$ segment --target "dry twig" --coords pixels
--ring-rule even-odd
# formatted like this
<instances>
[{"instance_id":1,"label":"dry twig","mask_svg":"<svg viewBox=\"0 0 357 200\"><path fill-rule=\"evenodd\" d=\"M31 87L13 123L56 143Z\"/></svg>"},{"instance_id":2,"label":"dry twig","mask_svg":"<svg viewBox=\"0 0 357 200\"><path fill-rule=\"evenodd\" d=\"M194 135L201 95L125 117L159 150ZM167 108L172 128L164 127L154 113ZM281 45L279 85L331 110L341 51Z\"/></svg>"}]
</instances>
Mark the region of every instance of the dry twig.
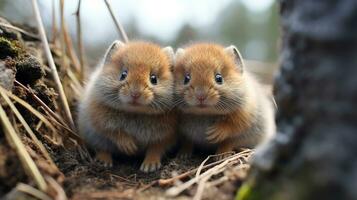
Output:
<instances>
[{"instance_id":1,"label":"dry twig","mask_svg":"<svg viewBox=\"0 0 357 200\"><path fill-rule=\"evenodd\" d=\"M39 170L30 156L21 140L18 135L15 131L4 110L2 106L0 104L0 118L2 122L3 126L5 130L4 132L10 144L13 144L13 147L17 153L24 168L26 173L33 179L38 187L41 191L46 191L48 186L44 179Z\"/></svg>"},{"instance_id":2,"label":"dry twig","mask_svg":"<svg viewBox=\"0 0 357 200\"><path fill-rule=\"evenodd\" d=\"M39 36L32 33L26 31L18 27L13 26L13 25L0 22L0 26L1 26L12 29L26 35L35 39L41 39L38 37Z\"/></svg>"},{"instance_id":3,"label":"dry twig","mask_svg":"<svg viewBox=\"0 0 357 200\"><path fill-rule=\"evenodd\" d=\"M161 186L169 186L176 182L177 181L184 179L194 174L199 170L204 170L212 167L223 162L225 160L219 160L208 164L201 167L201 166L197 168L191 170L183 173L171 178L165 179L160 179L156 182ZM230 158L233 156L230 156L226 158ZM211 156L212 157L215 155Z\"/></svg>"},{"instance_id":4,"label":"dry twig","mask_svg":"<svg viewBox=\"0 0 357 200\"><path fill-rule=\"evenodd\" d=\"M209 159L222 156L233 153L234 152L225 152L225 153L213 155L210 155L202 162L197 170L196 175L194 176L198 177L201 173L202 169L205 164Z\"/></svg>"},{"instance_id":5,"label":"dry twig","mask_svg":"<svg viewBox=\"0 0 357 200\"><path fill-rule=\"evenodd\" d=\"M65 41L64 37L65 33L64 28L65 27L64 20L64 0L59 0L60 14L60 39L61 57L61 69L67 69L66 54Z\"/></svg>"},{"instance_id":6,"label":"dry twig","mask_svg":"<svg viewBox=\"0 0 357 200\"><path fill-rule=\"evenodd\" d=\"M83 194L84 198L91 199L132 199L133 194L133 190L129 190L131 189L121 192L115 191L105 191L91 192L84 195Z\"/></svg>"},{"instance_id":7,"label":"dry twig","mask_svg":"<svg viewBox=\"0 0 357 200\"><path fill-rule=\"evenodd\" d=\"M51 166L57 169L57 167L54 163L52 159L47 151L43 145L38 139L35 134L29 126L23 117L15 106L10 99L6 93L4 92L5 90L4 88L0 86L0 94L2 97L10 107L14 113L15 115L24 127L27 132L36 145L42 153L45 158L47 159Z\"/></svg>"},{"instance_id":8,"label":"dry twig","mask_svg":"<svg viewBox=\"0 0 357 200\"><path fill-rule=\"evenodd\" d=\"M199 193L195 197L196 199L200 199L202 194L202 191L206 182L214 175L218 174L225 170L227 166L231 166L233 164L241 163L239 159L246 159L246 156L251 154L251 150L245 150L245 151L235 154L222 160L222 162L209 169L203 173L195 177L184 183L177 186L172 187L165 192L169 196L176 196L193 185L196 184L203 184L203 186L200 186L198 191Z\"/></svg>"},{"instance_id":9,"label":"dry twig","mask_svg":"<svg viewBox=\"0 0 357 200\"><path fill-rule=\"evenodd\" d=\"M52 0L52 40L51 38L52 42L52 43L56 44L57 34L58 34L57 31L58 31L57 28L56 11L55 6L55 1L57 0Z\"/></svg>"},{"instance_id":10,"label":"dry twig","mask_svg":"<svg viewBox=\"0 0 357 200\"><path fill-rule=\"evenodd\" d=\"M50 121L69 132L71 137L75 139L79 144L83 144L83 140L79 137L77 133L76 133L63 122L59 116L55 113L40 99L33 93L33 91L27 88L20 83L15 80L15 83L26 90L29 94L36 98L35 99L40 105L43 110L46 114L47 116L44 115L38 111L25 101L9 92L10 91L4 90L4 91L9 97L21 105L28 110L43 122L47 127L51 129L52 132L57 133L64 135L63 132L56 131L55 127L50 123Z\"/></svg>"},{"instance_id":11,"label":"dry twig","mask_svg":"<svg viewBox=\"0 0 357 200\"><path fill-rule=\"evenodd\" d=\"M15 79L15 83L23 89L28 93L29 93L34 100L45 110L53 117L58 121L62 123L63 125L68 127L69 128L65 123L63 119L57 114L48 107L33 91L22 84L16 80Z\"/></svg>"},{"instance_id":12,"label":"dry twig","mask_svg":"<svg viewBox=\"0 0 357 200\"><path fill-rule=\"evenodd\" d=\"M104 0L110 14L117 29L117 30L121 37L124 41L126 44L129 40L126 33L125 32L123 27L119 21L115 16L111 6L108 1L109 0Z\"/></svg>"},{"instance_id":13,"label":"dry twig","mask_svg":"<svg viewBox=\"0 0 357 200\"><path fill-rule=\"evenodd\" d=\"M64 26L63 28L64 40L66 48L67 53L68 51L69 57L77 72L80 72L81 69L79 61L77 55L76 55L73 47L73 43L71 38L68 32L68 30L67 26L65 22L63 22Z\"/></svg>"},{"instance_id":14,"label":"dry twig","mask_svg":"<svg viewBox=\"0 0 357 200\"><path fill-rule=\"evenodd\" d=\"M69 67L67 70L67 74L70 79L72 82L73 83L69 83L75 87L74 91L78 91L80 95L78 96L81 96L83 89L83 87L77 77Z\"/></svg>"},{"instance_id":15,"label":"dry twig","mask_svg":"<svg viewBox=\"0 0 357 200\"><path fill-rule=\"evenodd\" d=\"M54 62L49 46L46 35L43 25L38 6L37 0L32 0L32 4L34 12L35 13L39 31L46 55L50 66L53 77L57 87L62 104L64 107L65 112L71 127L74 127L74 124L72 116L66 96L61 82Z\"/></svg>"},{"instance_id":16,"label":"dry twig","mask_svg":"<svg viewBox=\"0 0 357 200\"><path fill-rule=\"evenodd\" d=\"M56 191L56 195L54 199L57 200L67 200L67 197L64 190L63 189L52 177L48 176L46 176L46 179L52 188Z\"/></svg>"},{"instance_id":17,"label":"dry twig","mask_svg":"<svg viewBox=\"0 0 357 200\"><path fill-rule=\"evenodd\" d=\"M80 68L80 79L83 80L84 78L84 72L85 72L84 68L85 64L84 55L84 50L82 40L82 36L81 21L80 16L81 0L78 0L78 4L77 9L75 15L76 15L77 27L77 45L79 54Z\"/></svg>"},{"instance_id":18,"label":"dry twig","mask_svg":"<svg viewBox=\"0 0 357 200\"><path fill-rule=\"evenodd\" d=\"M56 130L52 124L45 118L45 116L39 112L29 104L25 101L13 94L6 90L4 90L5 94L15 101L21 105L28 110L38 118L45 123L47 127L51 129L52 132L56 132Z\"/></svg>"},{"instance_id":19,"label":"dry twig","mask_svg":"<svg viewBox=\"0 0 357 200\"><path fill-rule=\"evenodd\" d=\"M17 190L21 192L25 193L37 198L37 199L44 200L51 200L52 198L50 197L45 193L36 189L29 185L22 183L18 183L16 187L16 191Z\"/></svg>"}]
</instances>

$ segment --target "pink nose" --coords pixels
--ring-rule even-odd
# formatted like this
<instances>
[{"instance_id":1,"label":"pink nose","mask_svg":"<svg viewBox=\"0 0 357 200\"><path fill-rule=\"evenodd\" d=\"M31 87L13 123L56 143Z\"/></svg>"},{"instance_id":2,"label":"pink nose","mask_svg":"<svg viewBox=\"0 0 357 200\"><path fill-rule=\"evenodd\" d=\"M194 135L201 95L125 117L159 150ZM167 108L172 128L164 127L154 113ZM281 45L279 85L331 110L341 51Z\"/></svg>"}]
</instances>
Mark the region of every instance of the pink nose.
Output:
<instances>
[{"instance_id":1,"label":"pink nose","mask_svg":"<svg viewBox=\"0 0 357 200\"><path fill-rule=\"evenodd\" d=\"M206 96L204 95L196 95L197 100L201 103L206 99Z\"/></svg>"},{"instance_id":2,"label":"pink nose","mask_svg":"<svg viewBox=\"0 0 357 200\"><path fill-rule=\"evenodd\" d=\"M141 95L139 92L133 92L132 94L131 92L131 97L135 100L139 98Z\"/></svg>"}]
</instances>

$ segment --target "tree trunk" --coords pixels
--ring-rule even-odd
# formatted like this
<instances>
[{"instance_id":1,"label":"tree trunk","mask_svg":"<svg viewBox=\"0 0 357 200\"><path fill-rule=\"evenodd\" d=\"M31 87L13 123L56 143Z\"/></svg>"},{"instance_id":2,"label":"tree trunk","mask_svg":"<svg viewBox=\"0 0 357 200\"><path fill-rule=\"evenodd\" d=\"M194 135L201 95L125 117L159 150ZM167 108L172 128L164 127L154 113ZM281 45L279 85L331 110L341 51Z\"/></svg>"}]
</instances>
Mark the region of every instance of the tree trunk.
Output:
<instances>
[{"instance_id":1,"label":"tree trunk","mask_svg":"<svg viewBox=\"0 0 357 200\"><path fill-rule=\"evenodd\" d=\"M249 177L238 193L238 199L287 199L291 200L310 199L357 199L357 110L356 106L357 100L357 1L349 0L281 0L281 19L283 31L282 62L281 73L277 80L276 87L276 99L279 107L277 120L279 132L275 140L257 154Z\"/></svg>"}]
</instances>

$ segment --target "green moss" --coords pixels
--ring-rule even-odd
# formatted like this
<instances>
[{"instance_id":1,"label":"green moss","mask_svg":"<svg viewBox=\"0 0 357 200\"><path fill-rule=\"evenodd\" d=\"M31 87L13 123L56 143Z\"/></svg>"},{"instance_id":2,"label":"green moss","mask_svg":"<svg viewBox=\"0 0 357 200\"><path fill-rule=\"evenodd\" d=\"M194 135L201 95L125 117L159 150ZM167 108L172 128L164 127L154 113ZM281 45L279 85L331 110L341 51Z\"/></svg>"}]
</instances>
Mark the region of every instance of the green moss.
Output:
<instances>
[{"instance_id":1,"label":"green moss","mask_svg":"<svg viewBox=\"0 0 357 200\"><path fill-rule=\"evenodd\" d=\"M262 194L258 189L255 184L255 181L251 179L251 180L246 181L240 188L237 193L236 198L236 200L255 200L266 199L262 197Z\"/></svg>"},{"instance_id":2,"label":"green moss","mask_svg":"<svg viewBox=\"0 0 357 200\"><path fill-rule=\"evenodd\" d=\"M4 59L8 57L15 58L21 55L24 51L19 42L19 41L14 40L10 40L3 37L0 37L0 59Z\"/></svg>"},{"instance_id":3,"label":"green moss","mask_svg":"<svg viewBox=\"0 0 357 200\"><path fill-rule=\"evenodd\" d=\"M246 183L244 183L240 188L237 193L236 198L236 200L244 200L248 198L251 194L252 191L251 186L250 184Z\"/></svg>"},{"instance_id":4,"label":"green moss","mask_svg":"<svg viewBox=\"0 0 357 200\"><path fill-rule=\"evenodd\" d=\"M255 180L251 179L247 181L239 188L239 189L236 196L236 200L252 200L271 199L275 199L277 198L272 198L274 195L279 189L274 185L268 183L264 181L262 182L258 182L258 184L256 184Z\"/></svg>"},{"instance_id":5,"label":"green moss","mask_svg":"<svg viewBox=\"0 0 357 200\"><path fill-rule=\"evenodd\" d=\"M28 85L28 84L32 86L40 79L46 74L43 68L37 58L27 53L26 52L22 44L17 40L12 40L4 37L0 37L0 59L4 59L7 67L11 69L16 70L16 80L20 81L23 84Z\"/></svg>"}]
</instances>

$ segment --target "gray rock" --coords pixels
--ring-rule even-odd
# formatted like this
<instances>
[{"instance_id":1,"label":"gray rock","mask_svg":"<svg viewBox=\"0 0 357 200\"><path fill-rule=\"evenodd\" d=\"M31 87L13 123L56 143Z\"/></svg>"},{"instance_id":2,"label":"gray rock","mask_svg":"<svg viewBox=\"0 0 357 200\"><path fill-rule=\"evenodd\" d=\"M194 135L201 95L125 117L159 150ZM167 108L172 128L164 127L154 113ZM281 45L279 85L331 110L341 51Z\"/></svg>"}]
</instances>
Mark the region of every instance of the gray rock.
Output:
<instances>
[{"instance_id":1,"label":"gray rock","mask_svg":"<svg viewBox=\"0 0 357 200\"><path fill-rule=\"evenodd\" d=\"M244 188L245 192L241 191L238 199L335 199L357 199L357 111L356 107L357 93L357 2L346 0L315 0L281 0L281 6L282 24L284 33L283 38L282 65L281 72L276 82L276 99L279 107L278 120L278 139L283 135L289 138L282 143L277 139L270 144L255 160L249 177Z\"/></svg>"},{"instance_id":2,"label":"gray rock","mask_svg":"<svg viewBox=\"0 0 357 200\"><path fill-rule=\"evenodd\" d=\"M0 85L6 89L11 91L13 87L15 78L15 74L16 74L15 70L10 68L6 66L4 61L0 61Z\"/></svg>"}]
</instances>

